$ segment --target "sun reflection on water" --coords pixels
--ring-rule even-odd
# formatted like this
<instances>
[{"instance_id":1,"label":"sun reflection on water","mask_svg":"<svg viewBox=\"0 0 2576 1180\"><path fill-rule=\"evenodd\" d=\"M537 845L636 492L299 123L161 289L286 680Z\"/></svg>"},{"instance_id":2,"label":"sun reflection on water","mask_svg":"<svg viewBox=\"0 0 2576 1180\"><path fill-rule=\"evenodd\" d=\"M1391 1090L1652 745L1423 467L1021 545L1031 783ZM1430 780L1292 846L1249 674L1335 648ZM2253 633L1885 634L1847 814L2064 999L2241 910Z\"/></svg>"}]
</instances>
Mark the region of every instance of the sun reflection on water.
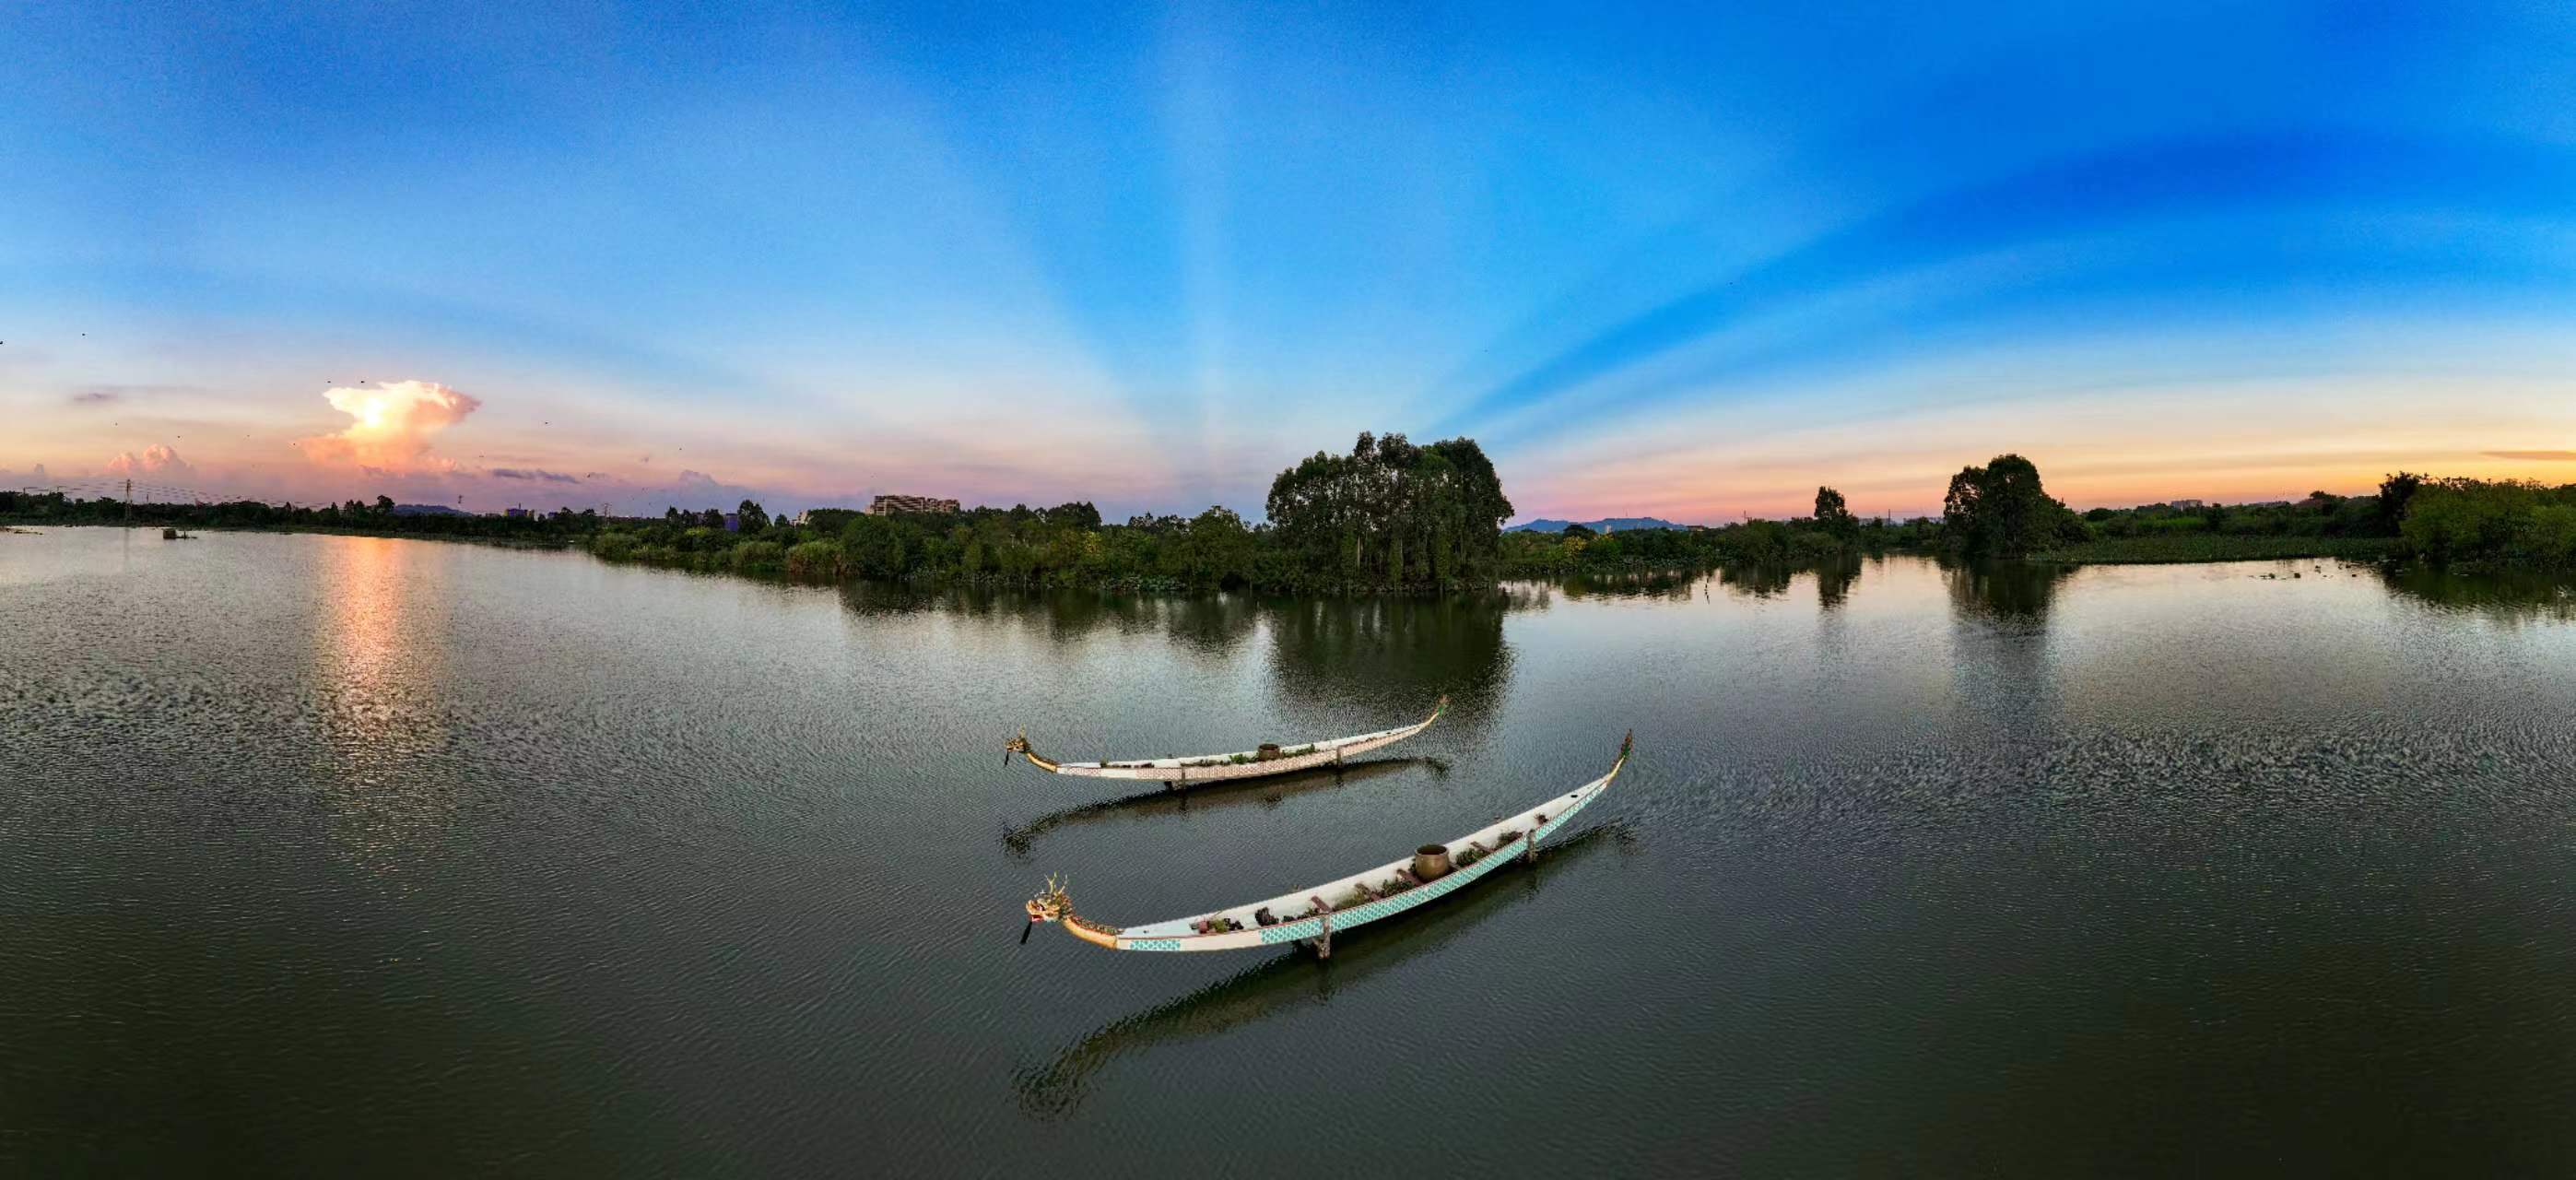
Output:
<instances>
[{"instance_id":1,"label":"sun reflection on water","mask_svg":"<svg viewBox=\"0 0 2576 1180\"><path fill-rule=\"evenodd\" d=\"M435 597L417 594L410 562L435 559L418 545L388 538L340 537L328 541L315 648L325 750L333 765L329 791L340 837L363 862L382 874L398 869L396 853L434 837L452 815L453 803L418 774L421 763L445 745L450 733L440 700L447 605Z\"/></svg>"}]
</instances>

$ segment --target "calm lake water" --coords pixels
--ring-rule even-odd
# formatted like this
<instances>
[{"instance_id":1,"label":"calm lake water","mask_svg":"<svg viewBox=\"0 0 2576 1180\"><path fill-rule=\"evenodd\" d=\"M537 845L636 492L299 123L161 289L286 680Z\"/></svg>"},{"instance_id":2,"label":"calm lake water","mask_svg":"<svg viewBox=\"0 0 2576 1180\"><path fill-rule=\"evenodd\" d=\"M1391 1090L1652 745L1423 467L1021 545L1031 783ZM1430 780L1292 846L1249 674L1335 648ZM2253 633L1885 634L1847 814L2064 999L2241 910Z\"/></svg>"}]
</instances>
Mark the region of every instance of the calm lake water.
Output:
<instances>
[{"instance_id":1,"label":"calm lake water","mask_svg":"<svg viewBox=\"0 0 2576 1180\"><path fill-rule=\"evenodd\" d=\"M1974 574L1907 557L1775 582L1699 579L1524 587L1477 602L1150 600L808 588L608 566L584 556L381 539L60 529L0 544L0 1171L611 1174L1660 1172L1778 1175L2384 1172L2545 1175L2576 1173L2576 601L2561 590L2295 563ZM1373 865L1597 776L1631 727L1638 756L1572 837L1451 900L1335 939L1335 953L1109 954L1044 927L1023 947L1020 904L1050 872L1069 873L1081 912L1117 924L1185 916ZM1066 759L1226 750L1375 729L1421 716L1445 689L1456 707L1431 731L1349 771L1156 799L1002 762L1012 732Z\"/></svg>"}]
</instances>

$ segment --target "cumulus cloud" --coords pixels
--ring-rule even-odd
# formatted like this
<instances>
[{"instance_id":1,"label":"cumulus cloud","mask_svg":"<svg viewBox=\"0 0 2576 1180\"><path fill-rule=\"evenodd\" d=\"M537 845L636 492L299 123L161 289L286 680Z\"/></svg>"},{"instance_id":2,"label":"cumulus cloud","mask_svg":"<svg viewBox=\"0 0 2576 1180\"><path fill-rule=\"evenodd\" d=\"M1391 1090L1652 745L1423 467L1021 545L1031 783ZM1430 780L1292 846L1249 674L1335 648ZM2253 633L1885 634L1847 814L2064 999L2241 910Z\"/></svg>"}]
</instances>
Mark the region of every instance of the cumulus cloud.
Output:
<instances>
[{"instance_id":1,"label":"cumulus cloud","mask_svg":"<svg viewBox=\"0 0 2576 1180\"><path fill-rule=\"evenodd\" d=\"M339 433L296 440L296 444L314 463L367 468L391 474L454 472L457 464L432 452L431 439L439 432L460 422L481 406L479 400L435 382L413 380L384 384L375 388L332 388L323 395L333 407L355 420Z\"/></svg>"},{"instance_id":2,"label":"cumulus cloud","mask_svg":"<svg viewBox=\"0 0 2576 1180\"><path fill-rule=\"evenodd\" d=\"M580 483L580 478L571 475L536 469L494 468L488 472L492 477L517 480L532 480L565 483Z\"/></svg>"},{"instance_id":3,"label":"cumulus cloud","mask_svg":"<svg viewBox=\"0 0 2576 1180\"><path fill-rule=\"evenodd\" d=\"M194 473L194 467L170 447L162 444L155 444L138 455L132 452L122 452L107 462L105 469L109 474L127 477L143 475L185 475Z\"/></svg>"},{"instance_id":4,"label":"cumulus cloud","mask_svg":"<svg viewBox=\"0 0 2576 1180\"><path fill-rule=\"evenodd\" d=\"M732 484L697 470L683 470L673 483L636 487L618 492L612 501L619 512L630 515L661 516L667 508L675 507L688 513L712 507L730 511L745 498L769 504L777 498L751 486Z\"/></svg>"}]
</instances>

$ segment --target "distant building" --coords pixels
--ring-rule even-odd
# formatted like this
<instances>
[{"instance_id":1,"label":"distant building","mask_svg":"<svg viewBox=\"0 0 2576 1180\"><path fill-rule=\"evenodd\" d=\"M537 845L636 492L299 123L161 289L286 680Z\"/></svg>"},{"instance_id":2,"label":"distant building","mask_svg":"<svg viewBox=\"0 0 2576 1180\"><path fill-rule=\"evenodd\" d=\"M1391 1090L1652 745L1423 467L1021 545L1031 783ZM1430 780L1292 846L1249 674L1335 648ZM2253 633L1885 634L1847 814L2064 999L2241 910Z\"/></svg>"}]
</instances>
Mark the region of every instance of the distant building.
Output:
<instances>
[{"instance_id":1,"label":"distant building","mask_svg":"<svg viewBox=\"0 0 2576 1180\"><path fill-rule=\"evenodd\" d=\"M958 500L905 495L878 495L872 500L868 513L881 516L904 513L954 514L960 511L960 504Z\"/></svg>"},{"instance_id":2,"label":"distant building","mask_svg":"<svg viewBox=\"0 0 2576 1180\"><path fill-rule=\"evenodd\" d=\"M729 532L738 532L740 528L740 517L738 512L727 512L722 514L723 528Z\"/></svg>"},{"instance_id":3,"label":"distant building","mask_svg":"<svg viewBox=\"0 0 2576 1180\"><path fill-rule=\"evenodd\" d=\"M523 507L511 507L504 510L503 515L509 519L535 519L538 514L536 510L527 509Z\"/></svg>"},{"instance_id":4,"label":"distant building","mask_svg":"<svg viewBox=\"0 0 2576 1180\"><path fill-rule=\"evenodd\" d=\"M2178 510L2200 509L2206 506L2204 501L2200 499L2176 499L2169 502L2169 507Z\"/></svg>"}]
</instances>

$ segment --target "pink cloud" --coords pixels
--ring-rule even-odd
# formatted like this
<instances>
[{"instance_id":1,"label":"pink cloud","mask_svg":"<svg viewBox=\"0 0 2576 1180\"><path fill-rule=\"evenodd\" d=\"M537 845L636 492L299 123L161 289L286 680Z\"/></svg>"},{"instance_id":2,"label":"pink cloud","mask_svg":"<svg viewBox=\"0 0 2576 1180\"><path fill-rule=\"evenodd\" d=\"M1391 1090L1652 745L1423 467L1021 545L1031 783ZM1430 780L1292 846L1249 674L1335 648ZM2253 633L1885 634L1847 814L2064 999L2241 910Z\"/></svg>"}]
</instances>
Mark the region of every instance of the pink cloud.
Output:
<instances>
[{"instance_id":1,"label":"pink cloud","mask_svg":"<svg viewBox=\"0 0 2576 1180\"><path fill-rule=\"evenodd\" d=\"M324 395L333 407L355 420L339 433L300 439L295 443L311 461L328 466L357 467L393 474L454 472L457 464L432 452L431 440L438 432L458 423L480 407L478 399L433 382L415 380L383 384L375 388L332 388Z\"/></svg>"},{"instance_id":2,"label":"pink cloud","mask_svg":"<svg viewBox=\"0 0 2576 1180\"><path fill-rule=\"evenodd\" d=\"M181 458L173 448L161 443L149 447L139 456L132 452L120 453L108 462L105 469L110 474L129 477L139 475L185 475L194 473L193 465Z\"/></svg>"}]
</instances>

